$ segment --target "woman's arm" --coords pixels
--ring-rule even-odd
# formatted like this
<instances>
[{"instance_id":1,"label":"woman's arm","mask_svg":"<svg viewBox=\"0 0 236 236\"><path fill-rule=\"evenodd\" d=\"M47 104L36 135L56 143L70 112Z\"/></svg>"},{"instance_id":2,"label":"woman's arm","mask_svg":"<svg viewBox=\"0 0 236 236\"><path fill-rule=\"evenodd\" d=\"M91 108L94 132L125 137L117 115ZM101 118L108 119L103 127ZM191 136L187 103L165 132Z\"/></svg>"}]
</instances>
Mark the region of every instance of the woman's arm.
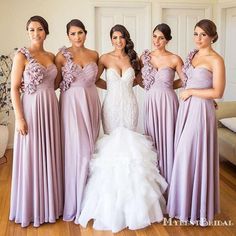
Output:
<instances>
[{"instance_id":1,"label":"woman's arm","mask_svg":"<svg viewBox=\"0 0 236 236\"><path fill-rule=\"evenodd\" d=\"M184 73L182 71L183 63L182 59L178 56L177 55L176 71L179 77L179 79L175 80L174 79L173 88L176 89L180 88L183 86L185 79L186 81Z\"/></svg>"},{"instance_id":2,"label":"woman's arm","mask_svg":"<svg viewBox=\"0 0 236 236\"><path fill-rule=\"evenodd\" d=\"M104 63L104 56L101 56L98 61L98 72L96 82L96 86L102 89L107 89L107 86L106 81L105 81L99 77L102 75L102 74L105 68L103 61Z\"/></svg>"},{"instance_id":3,"label":"woman's arm","mask_svg":"<svg viewBox=\"0 0 236 236\"><path fill-rule=\"evenodd\" d=\"M13 63L11 74L11 97L15 115L16 125L16 130L21 133L19 134L26 135L27 135L28 131L28 129L26 121L25 121L23 109L20 97L20 91L22 78L25 67L26 60L24 55L21 53L17 53L14 58Z\"/></svg>"},{"instance_id":4,"label":"woman's arm","mask_svg":"<svg viewBox=\"0 0 236 236\"><path fill-rule=\"evenodd\" d=\"M54 85L55 89L55 90L59 88L60 83L62 80L62 67L63 67L65 63L65 59L63 55L60 52L56 55L55 62L57 68L58 74L57 72L57 77L56 77Z\"/></svg>"},{"instance_id":5,"label":"woman's arm","mask_svg":"<svg viewBox=\"0 0 236 236\"><path fill-rule=\"evenodd\" d=\"M140 87L144 88L142 75L141 72L141 70L136 76L133 83L133 86L139 85Z\"/></svg>"},{"instance_id":6,"label":"woman's arm","mask_svg":"<svg viewBox=\"0 0 236 236\"><path fill-rule=\"evenodd\" d=\"M207 99L214 99L221 98L223 95L225 87L225 67L224 62L222 58L218 56L218 57L213 60L212 63L213 83L213 87L209 89L187 89L180 94L180 98L183 100L185 100L191 96L195 96Z\"/></svg>"},{"instance_id":7,"label":"woman's arm","mask_svg":"<svg viewBox=\"0 0 236 236\"><path fill-rule=\"evenodd\" d=\"M139 60L140 66L140 70L138 74L136 76L134 81L134 85L133 86L139 85L140 87L144 88L143 80L142 76L142 72L141 71L144 65L143 66L142 59L142 55L141 55Z\"/></svg>"}]
</instances>

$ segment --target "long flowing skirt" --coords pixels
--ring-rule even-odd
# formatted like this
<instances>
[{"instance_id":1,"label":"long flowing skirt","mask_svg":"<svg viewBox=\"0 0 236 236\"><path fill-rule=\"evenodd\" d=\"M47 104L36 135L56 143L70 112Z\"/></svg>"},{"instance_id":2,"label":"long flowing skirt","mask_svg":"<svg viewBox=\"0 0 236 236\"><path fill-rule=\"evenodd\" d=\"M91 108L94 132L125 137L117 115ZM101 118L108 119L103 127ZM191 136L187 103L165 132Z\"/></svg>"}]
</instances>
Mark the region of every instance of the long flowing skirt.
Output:
<instances>
[{"instance_id":1,"label":"long flowing skirt","mask_svg":"<svg viewBox=\"0 0 236 236\"><path fill-rule=\"evenodd\" d=\"M145 134L151 136L158 154L158 166L160 170L161 175L165 178L168 184L170 184L174 159L174 144L175 128L177 116L178 108L178 99L173 89L166 88L160 87L154 87L146 93L144 119L144 124Z\"/></svg>"},{"instance_id":2,"label":"long flowing skirt","mask_svg":"<svg viewBox=\"0 0 236 236\"><path fill-rule=\"evenodd\" d=\"M38 90L33 94L29 95L25 94L22 99L22 103L25 117L28 127L28 135L23 136L16 132L15 133L13 161L11 199L9 219L21 224L22 228L28 226L32 221L35 228L45 222L55 222L58 217L62 215L63 207L63 194L62 171L62 163L61 156L59 115L57 98L53 89Z\"/></svg>"},{"instance_id":3,"label":"long flowing skirt","mask_svg":"<svg viewBox=\"0 0 236 236\"><path fill-rule=\"evenodd\" d=\"M67 221L75 220L75 223L78 223L78 219L81 211L81 204L88 175L89 164L99 132L100 122L100 111L101 109L98 94L95 85L88 87L82 87L78 86L72 87L65 92L61 94L60 99L61 126L62 142L62 154L64 165L64 182L65 188L64 192L65 196L64 205L63 219Z\"/></svg>"},{"instance_id":4,"label":"long flowing skirt","mask_svg":"<svg viewBox=\"0 0 236 236\"><path fill-rule=\"evenodd\" d=\"M212 100L203 99L195 97L192 97L182 103L181 101L177 120L175 142L175 159L170 187L167 209L170 217L176 217L183 221L197 222L196 220L200 221L200 225L205 225L206 221L214 219L214 215L219 212L219 162L216 125L215 110Z\"/></svg>"}]
</instances>

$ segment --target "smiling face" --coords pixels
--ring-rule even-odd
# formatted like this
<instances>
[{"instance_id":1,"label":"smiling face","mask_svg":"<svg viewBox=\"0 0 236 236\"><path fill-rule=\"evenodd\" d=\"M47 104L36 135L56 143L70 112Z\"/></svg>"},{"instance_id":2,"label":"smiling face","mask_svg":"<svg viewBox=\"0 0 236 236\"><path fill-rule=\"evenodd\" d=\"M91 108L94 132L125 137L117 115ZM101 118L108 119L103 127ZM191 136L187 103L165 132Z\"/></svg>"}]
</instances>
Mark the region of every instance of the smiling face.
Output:
<instances>
[{"instance_id":1,"label":"smiling face","mask_svg":"<svg viewBox=\"0 0 236 236\"><path fill-rule=\"evenodd\" d=\"M194 41L196 45L196 46L198 49L205 48L210 46L213 39L213 37L208 36L205 31L201 29L201 28L197 26L194 31Z\"/></svg>"},{"instance_id":2,"label":"smiling face","mask_svg":"<svg viewBox=\"0 0 236 236\"><path fill-rule=\"evenodd\" d=\"M82 28L75 26L71 26L68 33L68 37L70 41L72 44L73 45L77 47L83 47L86 39L86 34L83 30Z\"/></svg>"},{"instance_id":3,"label":"smiling face","mask_svg":"<svg viewBox=\"0 0 236 236\"><path fill-rule=\"evenodd\" d=\"M161 31L157 30L153 32L153 36L152 38L154 47L157 49L161 49L165 48L165 47L168 42L165 37L164 35Z\"/></svg>"},{"instance_id":4,"label":"smiling face","mask_svg":"<svg viewBox=\"0 0 236 236\"><path fill-rule=\"evenodd\" d=\"M28 26L28 32L30 40L34 43L41 43L45 40L46 36L46 35L45 31L43 27L40 23L36 21L32 21Z\"/></svg>"},{"instance_id":5,"label":"smiling face","mask_svg":"<svg viewBox=\"0 0 236 236\"><path fill-rule=\"evenodd\" d=\"M113 47L118 50L123 50L125 48L126 44L126 40L122 34L121 32L117 31L113 32L111 39Z\"/></svg>"}]
</instances>

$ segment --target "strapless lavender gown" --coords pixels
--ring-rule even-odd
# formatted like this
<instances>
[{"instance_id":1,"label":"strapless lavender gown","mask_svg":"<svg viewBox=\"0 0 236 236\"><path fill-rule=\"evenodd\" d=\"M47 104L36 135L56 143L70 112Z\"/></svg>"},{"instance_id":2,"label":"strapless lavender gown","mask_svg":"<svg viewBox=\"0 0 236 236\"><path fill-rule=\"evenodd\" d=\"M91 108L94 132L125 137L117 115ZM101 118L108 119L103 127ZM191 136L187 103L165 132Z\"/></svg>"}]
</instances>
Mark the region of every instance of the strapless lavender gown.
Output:
<instances>
[{"instance_id":1,"label":"strapless lavender gown","mask_svg":"<svg viewBox=\"0 0 236 236\"><path fill-rule=\"evenodd\" d=\"M190 220L193 224L197 219L201 225L206 225L206 221L213 220L215 214L219 213L219 165L215 109L212 99L205 99L193 96L185 101L181 101L178 114L176 126L175 145L175 156L171 182L168 201L168 212L170 217L176 217L183 221ZM204 68L200 67L195 68L191 65L191 61L196 51L195 49L189 56L184 66L184 71L187 77L186 89L190 88L203 89L212 88L212 72Z\"/></svg>"},{"instance_id":2,"label":"strapless lavender gown","mask_svg":"<svg viewBox=\"0 0 236 236\"><path fill-rule=\"evenodd\" d=\"M28 63L24 71L22 89L24 93L22 97L22 105L25 119L28 126L28 133L25 137L16 132L15 133L13 161L11 198L10 207L10 214L9 219L21 224L22 228L28 226L32 221L35 228L45 222L55 222L58 217L62 215L63 207L62 167L60 140L60 132L59 119L58 102L54 90L54 80L57 74L56 66L53 64L46 68L37 62L26 48L21 48L19 51L24 54L28 61Z\"/></svg>"},{"instance_id":3,"label":"strapless lavender gown","mask_svg":"<svg viewBox=\"0 0 236 236\"><path fill-rule=\"evenodd\" d=\"M61 89L60 102L61 126L62 140L62 154L64 162L64 175L65 188L64 192L65 196L63 219L67 221L75 220L77 224L81 209L81 203L88 174L88 166L91 156L94 151L94 145L99 134L100 120L100 112L101 108L97 90L95 84L98 69L96 63L89 63L83 68L73 62L72 54L64 47L60 50L66 59L66 64L62 69L63 80L60 85Z\"/></svg>"},{"instance_id":4,"label":"strapless lavender gown","mask_svg":"<svg viewBox=\"0 0 236 236\"><path fill-rule=\"evenodd\" d=\"M151 137L153 141L158 154L158 161L160 172L165 179L170 184L173 165L174 159L174 141L175 127L178 109L178 99L176 94L173 88L173 83L175 75L175 70L169 67L161 68L163 69L158 70L151 65L150 60L150 51L146 50L143 54L142 59L143 63L142 74L146 91L145 97L144 108L144 125L145 133Z\"/></svg>"}]
</instances>

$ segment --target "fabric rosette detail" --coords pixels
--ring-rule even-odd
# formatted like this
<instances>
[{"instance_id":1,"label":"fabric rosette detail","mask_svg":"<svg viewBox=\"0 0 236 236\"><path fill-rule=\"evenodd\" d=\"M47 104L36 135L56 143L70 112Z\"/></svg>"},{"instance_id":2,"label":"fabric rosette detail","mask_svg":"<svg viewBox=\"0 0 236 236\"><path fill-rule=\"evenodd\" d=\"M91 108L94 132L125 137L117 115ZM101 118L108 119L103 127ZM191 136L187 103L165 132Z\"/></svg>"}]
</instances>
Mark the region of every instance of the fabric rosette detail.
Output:
<instances>
[{"instance_id":1,"label":"fabric rosette detail","mask_svg":"<svg viewBox=\"0 0 236 236\"><path fill-rule=\"evenodd\" d=\"M194 49L190 51L185 61L183 66L182 71L184 73L185 77L184 85L183 87L187 86L186 85L186 83L191 74L191 71L190 73L189 68L193 67L192 66L192 60L194 56L198 51L197 49Z\"/></svg>"},{"instance_id":2,"label":"fabric rosette detail","mask_svg":"<svg viewBox=\"0 0 236 236\"><path fill-rule=\"evenodd\" d=\"M64 92L70 88L71 82L72 84L76 77L76 69L77 65L73 63L73 57L71 53L69 52L65 46L64 46L58 50L66 58L66 62L62 69L62 76L63 78L60 84L60 88L62 92Z\"/></svg>"},{"instance_id":3,"label":"fabric rosette detail","mask_svg":"<svg viewBox=\"0 0 236 236\"><path fill-rule=\"evenodd\" d=\"M59 53L60 51L61 53L67 60L72 61L73 58L71 53L69 52L65 46L64 46L59 49Z\"/></svg>"},{"instance_id":4,"label":"fabric rosette detail","mask_svg":"<svg viewBox=\"0 0 236 236\"><path fill-rule=\"evenodd\" d=\"M20 52L26 56L24 57L28 58L26 59L30 61L32 58L29 51L26 47L21 47L23 48L19 48L16 52L16 55L19 51Z\"/></svg>"},{"instance_id":5,"label":"fabric rosette detail","mask_svg":"<svg viewBox=\"0 0 236 236\"><path fill-rule=\"evenodd\" d=\"M60 87L61 91L65 92L66 90L70 88L71 82L72 84L76 77L76 66L71 60L70 62L68 61L63 68L62 73L63 80L62 81L60 84Z\"/></svg>"},{"instance_id":6,"label":"fabric rosette detail","mask_svg":"<svg viewBox=\"0 0 236 236\"><path fill-rule=\"evenodd\" d=\"M29 82L24 81L23 91L29 93L27 94L31 94L33 93L37 90L37 86L43 82L44 67L43 69L42 66L34 60L32 60L27 67L27 68L26 72L30 79Z\"/></svg>"},{"instance_id":7,"label":"fabric rosette detail","mask_svg":"<svg viewBox=\"0 0 236 236\"><path fill-rule=\"evenodd\" d=\"M155 81L155 77L156 73L153 67L150 63L150 59L151 59L150 55L150 51L148 50L146 50L143 52L142 59L144 65L142 69L141 69L143 80L144 89L149 90L152 85L153 85Z\"/></svg>"},{"instance_id":8,"label":"fabric rosette detail","mask_svg":"<svg viewBox=\"0 0 236 236\"><path fill-rule=\"evenodd\" d=\"M24 47L17 50L17 53L20 52L25 55L25 56L29 62L26 68L25 73L27 73L28 77L29 77L29 81L23 81L22 79L21 88L22 92L30 94L34 93L37 89L37 86L43 82L43 76L45 68L42 67L36 60L32 58L28 49Z\"/></svg>"}]
</instances>

